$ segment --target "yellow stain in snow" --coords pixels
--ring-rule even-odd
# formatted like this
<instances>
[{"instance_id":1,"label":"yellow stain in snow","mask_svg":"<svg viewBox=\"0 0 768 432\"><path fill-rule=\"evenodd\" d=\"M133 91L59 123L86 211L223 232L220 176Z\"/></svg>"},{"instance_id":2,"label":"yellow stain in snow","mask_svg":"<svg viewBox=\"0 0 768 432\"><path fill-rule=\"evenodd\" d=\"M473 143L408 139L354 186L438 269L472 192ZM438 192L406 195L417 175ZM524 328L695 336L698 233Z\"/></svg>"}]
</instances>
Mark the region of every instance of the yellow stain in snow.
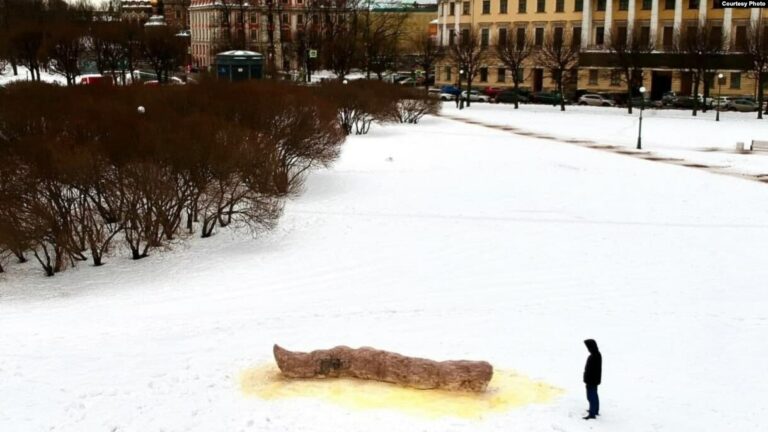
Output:
<instances>
[{"instance_id":1,"label":"yellow stain in snow","mask_svg":"<svg viewBox=\"0 0 768 432\"><path fill-rule=\"evenodd\" d=\"M272 364L246 370L241 374L240 385L244 394L270 400L299 397L306 397L320 399L354 409L389 409L432 418L449 416L474 419L478 419L489 413L498 413L529 404L542 404L550 402L561 394L563 390L507 370L496 370L486 392L482 393L453 392L440 390L418 390L380 382L347 378L313 379L289 379L282 376L278 368Z\"/></svg>"}]
</instances>

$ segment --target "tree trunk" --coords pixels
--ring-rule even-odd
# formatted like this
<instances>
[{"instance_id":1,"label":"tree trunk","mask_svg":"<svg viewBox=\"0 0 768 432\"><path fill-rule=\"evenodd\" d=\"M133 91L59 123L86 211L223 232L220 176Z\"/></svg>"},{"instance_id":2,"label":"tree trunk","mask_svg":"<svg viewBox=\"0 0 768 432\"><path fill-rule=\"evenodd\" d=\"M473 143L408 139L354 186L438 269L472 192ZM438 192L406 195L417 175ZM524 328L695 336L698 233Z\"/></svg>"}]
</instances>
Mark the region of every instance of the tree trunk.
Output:
<instances>
[{"instance_id":1,"label":"tree trunk","mask_svg":"<svg viewBox=\"0 0 768 432\"><path fill-rule=\"evenodd\" d=\"M559 95L561 111L565 111L565 103L563 91L563 74L562 71L559 75L557 82Z\"/></svg>"},{"instance_id":2,"label":"tree trunk","mask_svg":"<svg viewBox=\"0 0 768 432\"><path fill-rule=\"evenodd\" d=\"M763 75L761 71L757 71L758 79L758 102L757 119L763 119L763 102L764 98L763 81Z\"/></svg>"},{"instance_id":3,"label":"tree trunk","mask_svg":"<svg viewBox=\"0 0 768 432\"><path fill-rule=\"evenodd\" d=\"M693 116L697 116L698 104L698 90L700 78L698 75L694 80L693 97L693 109L692 114Z\"/></svg>"},{"instance_id":4,"label":"tree trunk","mask_svg":"<svg viewBox=\"0 0 768 432\"><path fill-rule=\"evenodd\" d=\"M427 359L403 356L395 353L368 348L353 349L345 346L336 347L329 350L319 350L308 353L292 352L275 345L273 351L275 359L283 375L289 378L328 378L349 377L386 382L419 389L439 389L461 391L484 392L493 375L493 366L486 361L447 361L439 362Z\"/></svg>"},{"instance_id":5,"label":"tree trunk","mask_svg":"<svg viewBox=\"0 0 768 432\"><path fill-rule=\"evenodd\" d=\"M468 75L467 84L467 97L466 106L469 107L471 106L471 97L470 99L471 85L472 79Z\"/></svg>"},{"instance_id":6,"label":"tree trunk","mask_svg":"<svg viewBox=\"0 0 768 432\"><path fill-rule=\"evenodd\" d=\"M518 109L519 107L519 82L517 73L517 69L512 72L515 73L515 78L513 79L514 87L514 98L513 96L514 104L514 109Z\"/></svg>"}]
</instances>

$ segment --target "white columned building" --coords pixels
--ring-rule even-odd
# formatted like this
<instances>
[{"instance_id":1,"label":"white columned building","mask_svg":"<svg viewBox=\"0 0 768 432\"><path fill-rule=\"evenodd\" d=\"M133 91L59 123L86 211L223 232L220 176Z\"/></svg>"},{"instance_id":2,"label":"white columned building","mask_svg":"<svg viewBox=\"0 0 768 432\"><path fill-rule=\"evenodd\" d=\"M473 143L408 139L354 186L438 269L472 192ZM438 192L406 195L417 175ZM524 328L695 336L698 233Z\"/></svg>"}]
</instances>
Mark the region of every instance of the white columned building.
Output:
<instances>
[{"instance_id":1,"label":"white columned building","mask_svg":"<svg viewBox=\"0 0 768 432\"><path fill-rule=\"evenodd\" d=\"M586 48L590 46L592 30L592 5L591 0L583 0L582 25L582 32L581 36L582 40L581 46Z\"/></svg>"},{"instance_id":2,"label":"white columned building","mask_svg":"<svg viewBox=\"0 0 768 432\"><path fill-rule=\"evenodd\" d=\"M635 21L636 5L636 0L628 0L627 26L627 30L626 28L627 33L626 38L628 44L631 44L633 35Z\"/></svg>"},{"instance_id":3,"label":"white columned building","mask_svg":"<svg viewBox=\"0 0 768 432\"><path fill-rule=\"evenodd\" d=\"M723 48L726 52L730 50L730 44L732 28L732 8L724 8L724 12L722 29L723 33Z\"/></svg>"},{"instance_id":4,"label":"white columned building","mask_svg":"<svg viewBox=\"0 0 768 432\"><path fill-rule=\"evenodd\" d=\"M650 29L650 41L651 45L655 48L658 44L658 33L659 11L659 0L652 0L651 14Z\"/></svg>"},{"instance_id":5,"label":"white columned building","mask_svg":"<svg viewBox=\"0 0 768 432\"><path fill-rule=\"evenodd\" d=\"M682 22L682 0L675 0L674 21L674 33L676 37L680 34Z\"/></svg>"},{"instance_id":6,"label":"white columned building","mask_svg":"<svg viewBox=\"0 0 768 432\"><path fill-rule=\"evenodd\" d=\"M699 12L698 17L699 27L703 27L706 21L707 17L707 12L709 1L710 0L699 0Z\"/></svg>"},{"instance_id":7,"label":"white columned building","mask_svg":"<svg viewBox=\"0 0 768 432\"><path fill-rule=\"evenodd\" d=\"M610 39L612 39L612 24L613 20L612 16L613 8L613 0L606 0L606 3L604 15L604 36L605 44L610 44Z\"/></svg>"}]
</instances>

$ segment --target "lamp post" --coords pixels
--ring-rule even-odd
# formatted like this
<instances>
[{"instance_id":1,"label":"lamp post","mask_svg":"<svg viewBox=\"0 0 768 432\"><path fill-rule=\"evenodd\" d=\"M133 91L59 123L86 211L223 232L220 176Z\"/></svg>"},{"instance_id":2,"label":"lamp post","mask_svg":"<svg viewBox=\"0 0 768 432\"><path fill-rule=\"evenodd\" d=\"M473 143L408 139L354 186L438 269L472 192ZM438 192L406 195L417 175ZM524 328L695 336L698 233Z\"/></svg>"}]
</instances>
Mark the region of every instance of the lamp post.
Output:
<instances>
[{"instance_id":1,"label":"lamp post","mask_svg":"<svg viewBox=\"0 0 768 432\"><path fill-rule=\"evenodd\" d=\"M637 143L636 149L641 151L642 147L641 143L642 127L642 122L644 106L644 95L647 89L643 86L639 87L639 91L641 95L642 100L639 121L639 125Z\"/></svg>"},{"instance_id":2,"label":"lamp post","mask_svg":"<svg viewBox=\"0 0 768 432\"><path fill-rule=\"evenodd\" d=\"M458 93L457 97L459 101L459 109L463 109L464 105L464 100L462 96L462 77L465 73L464 69L460 69L459 72L459 84L458 89L459 93Z\"/></svg>"},{"instance_id":3,"label":"lamp post","mask_svg":"<svg viewBox=\"0 0 768 432\"><path fill-rule=\"evenodd\" d=\"M720 113L721 93L722 84L724 77L725 76L721 73L720 72L717 76L718 80L718 97L716 109L716 121L719 121L720 117Z\"/></svg>"}]
</instances>

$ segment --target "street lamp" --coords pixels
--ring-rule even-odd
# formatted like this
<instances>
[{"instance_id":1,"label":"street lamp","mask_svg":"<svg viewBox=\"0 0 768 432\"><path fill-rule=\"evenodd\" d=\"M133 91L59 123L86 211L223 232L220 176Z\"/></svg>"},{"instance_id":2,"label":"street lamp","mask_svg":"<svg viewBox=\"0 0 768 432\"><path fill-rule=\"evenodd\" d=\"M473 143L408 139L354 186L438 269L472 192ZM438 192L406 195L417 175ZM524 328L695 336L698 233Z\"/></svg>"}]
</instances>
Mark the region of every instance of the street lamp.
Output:
<instances>
[{"instance_id":1,"label":"street lamp","mask_svg":"<svg viewBox=\"0 0 768 432\"><path fill-rule=\"evenodd\" d=\"M458 93L457 97L459 101L459 109L463 109L464 105L464 100L462 96L462 77L465 73L464 69L460 69L459 72L459 84L458 89L459 93Z\"/></svg>"},{"instance_id":2,"label":"street lamp","mask_svg":"<svg viewBox=\"0 0 768 432\"><path fill-rule=\"evenodd\" d=\"M144 106L138 106L137 109L138 114L143 114L145 113L145 109Z\"/></svg>"},{"instance_id":3,"label":"street lamp","mask_svg":"<svg viewBox=\"0 0 768 432\"><path fill-rule=\"evenodd\" d=\"M721 90L724 77L725 76L721 73L720 72L717 76L718 80L718 97L716 111L716 121L719 121L720 117L720 112L721 94Z\"/></svg>"},{"instance_id":4,"label":"street lamp","mask_svg":"<svg viewBox=\"0 0 768 432\"><path fill-rule=\"evenodd\" d=\"M644 107L644 95L646 91L646 87L642 86L638 89L641 95L642 100L640 114L639 122L639 126L637 142L637 150L641 150L642 148L641 142L642 126L642 118Z\"/></svg>"}]
</instances>

